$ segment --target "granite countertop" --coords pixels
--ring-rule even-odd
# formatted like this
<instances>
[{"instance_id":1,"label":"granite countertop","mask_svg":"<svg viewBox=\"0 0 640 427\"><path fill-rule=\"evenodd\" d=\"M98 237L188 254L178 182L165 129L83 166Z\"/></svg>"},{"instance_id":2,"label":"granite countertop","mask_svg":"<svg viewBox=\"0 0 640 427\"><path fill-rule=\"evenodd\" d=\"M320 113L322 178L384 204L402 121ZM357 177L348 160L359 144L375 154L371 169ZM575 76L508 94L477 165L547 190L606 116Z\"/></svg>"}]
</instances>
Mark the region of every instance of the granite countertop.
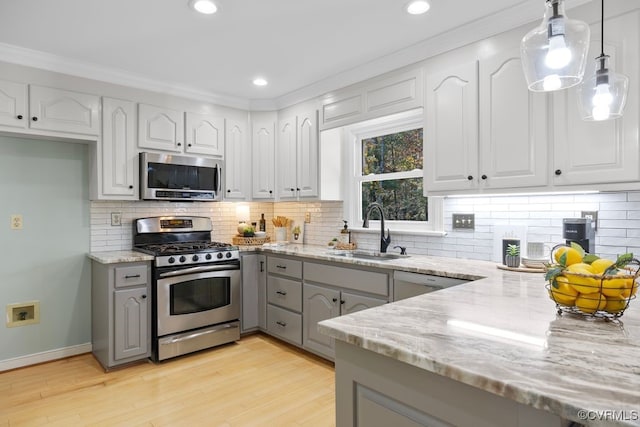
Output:
<instances>
[{"instance_id":1,"label":"granite countertop","mask_svg":"<svg viewBox=\"0 0 640 427\"><path fill-rule=\"evenodd\" d=\"M103 264L109 264L131 262L135 262L154 261L154 256L135 251L129 250L118 250L116 251L96 251L88 254L89 258Z\"/></svg>"},{"instance_id":2,"label":"granite countertop","mask_svg":"<svg viewBox=\"0 0 640 427\"><path fill-rule=\"evenodd\" d=\"M557 316L554 303L547 296L542 273L518 273L496 269L495 263L476 261L415 256L413 261L402 260L416 264L401 269L417 267L424 262L429 272L460 276L459 269L467 269L468 273L485 278L443 290L321 322L318 327L320 331L337 339L420 368L586 425L640 425L640 302L633 301L618 323L568 316ZM583 420L580 415L580 410L595 411L610 411L608 420ZM589 413L590 418L597 418L594 413ZM615 422L612 417L624 418Z\"/></svg>"}]
</instances>

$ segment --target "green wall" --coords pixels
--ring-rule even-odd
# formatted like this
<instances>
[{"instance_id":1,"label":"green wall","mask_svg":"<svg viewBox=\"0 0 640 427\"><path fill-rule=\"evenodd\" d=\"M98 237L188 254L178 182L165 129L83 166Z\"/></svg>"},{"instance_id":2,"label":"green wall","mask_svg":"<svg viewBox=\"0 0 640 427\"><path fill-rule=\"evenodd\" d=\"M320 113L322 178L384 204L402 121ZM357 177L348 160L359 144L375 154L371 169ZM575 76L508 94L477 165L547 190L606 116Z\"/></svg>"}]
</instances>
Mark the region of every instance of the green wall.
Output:
<instances>
[{"instance_id":1,"label":"green wall","mask_svg":"<svg viewBox=\"0 0 640 427\"><path fill-rule=\"evenodd\" d=\"M86 258L90 248L90 221L88 165L88 147L84 144L25 139L0 136L0 309L4 314L7 304L36 300L40 301L40 323L7 329L4 320L0 324L0 361L91 342L90 261ZM23 215L24 230L11 230L10 217L15 214Z\"/></svg>"}]
</instances>

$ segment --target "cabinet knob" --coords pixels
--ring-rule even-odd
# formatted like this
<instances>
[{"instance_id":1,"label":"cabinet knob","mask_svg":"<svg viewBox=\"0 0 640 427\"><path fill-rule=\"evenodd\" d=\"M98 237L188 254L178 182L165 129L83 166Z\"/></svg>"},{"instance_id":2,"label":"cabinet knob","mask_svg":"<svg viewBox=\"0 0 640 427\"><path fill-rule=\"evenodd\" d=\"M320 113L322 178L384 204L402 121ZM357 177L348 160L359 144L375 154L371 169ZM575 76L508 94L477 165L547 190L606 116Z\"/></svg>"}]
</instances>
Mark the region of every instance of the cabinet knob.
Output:
<instances>
[{"instance_id":1,"label":"cabinet knob","mask_svg":"<svg viewBox=\"0 0 640 427\"><path fill-rule=\"evenodd\" d=\"M294 188L290 188L291 193L292 192L296 190Z\"/></svg>"},{"instance_id":2,"label":"cabinet knob","mask_svg":"<svg viewBox=\"0 0 640 427\"><path fill-rule=\"evenodd\" d=\"M484 175L481 176L481 179L486 180L487 179L487 175L482 174Z\"/></svg>"},{"instance_id":3,"label":"cabinet knob","mask_svg":"<svg viewBox=\"0 0 640 427\"><path fill-rule=\"evenodd\" d=\"M133 189L135 187L133 185L129 185L128 187L129 189Z\"/></svg>"},{"instance_id":4,"label":"cabinet knob","mask_svg":"<svg viewBox=\"0 0 640 427\"><path fill-rule=\"evenodd\" d=\"M345 304L345 300L340 300L340 304Z\"/></svg>"},{"instance_id":5,"label":"cabinet knob","mask_svg":"<svg viewBox=\"0 0 640 427\"><path fill-rule=\"evenodd\" d=\"M269 190L269 194L272 194L274 192L271 190Z\"/></svg>"},{"instance_id":6,"label":"cabinet knob","mask_svg":"<svg viewBox=\"0 0 640 427\"><path fill-rule=\"evenodd\" d=\"M297 190L299 193L300 189L301 188L296 188L296 192Z\"/></svg>"},{"instance_id":7,"label":"cabinet knob","mask_svg":"<svg viewBox=\"0 0 640 427\"><path fill-rule=\"evenodd\" d=\"M33 118L32 116L32 121L38 121L38 117L34 116Z\"/></svg>"},{"instance_id":8,"label":"cabinet knob","mask_svg":"<svg viewBox=\"0 0 640 427\"><path fill-rule=\"evenodd\" d=\"M146 299L147 297L147 295L145 294L141 296L142 299Z\"/></svg>"},{"instance_id":9,"label":"cabinet knob","mask_svg":"<svg viewBox=\"0 0 640 427\"><path fill-rule=\"evenodd\" d=\"M470 175L466 178L470 181L473 180L473 176L471 175Z\"/></svg>"},{"instance_id":10,"label":"cabinet knob","mask_svg":"<svg viewBox=\"0 0 640 427\"><path fill-rule=\"evenodd\" d=\"M183 145L179 142L178 141L176 145L179 147Z\"/></svg>"},{"instance_id":11,"label":"cabinet knob","mask_svg":"<svg viewBox=\"0 0 640 427\"><path fill-rule=\"evenodd\" d=\"M558 176L562 174L562 171L560 169L556 169L554 173Z\"/></svg>"},{"instance_id":12,"label":"cabinet knob","mask_svg":"<svg viewBox=\"0 0 640 427\"><path fill-rule=\"evenodd\" d=\"M229 189L227 189L227 193L231 193L231 190Z\"/></svg>"},{"instance_id":13,"label":"cabinet knob","mask_svg":"<svg viewBox=\"0 0 640 427\"><path fill-rule=\"evenodd\" d=\"M334 303L338 301L338 299L337 298L333 298L332 300Z\"/></svg>"},{"instance_id":14,"label":"cabinet knob","mask_svg":"<svg viewBox=\"0 0 640 427\"><path fill-rule=\"evenodd\" d=\"M23 115L20 114L16 116L18 118L16 119L22 120L23 119Z\"/></svg>"}]
</instances>

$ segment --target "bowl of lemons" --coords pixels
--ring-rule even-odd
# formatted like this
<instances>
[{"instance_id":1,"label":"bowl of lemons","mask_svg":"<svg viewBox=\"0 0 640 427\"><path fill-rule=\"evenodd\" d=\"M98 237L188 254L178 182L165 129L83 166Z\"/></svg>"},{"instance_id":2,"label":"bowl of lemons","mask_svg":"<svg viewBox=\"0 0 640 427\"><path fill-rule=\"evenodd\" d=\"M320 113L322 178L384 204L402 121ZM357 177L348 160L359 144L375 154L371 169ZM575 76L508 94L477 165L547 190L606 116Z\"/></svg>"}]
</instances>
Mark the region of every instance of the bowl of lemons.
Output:
<instances>
[{"instance_id":1,"label":"bowl of lemons","mask_svg":"<svg viewBox=\"0 0 640 427\"><path fill-rule=\"evenodd\" d=\"M547 264L545 277L547 290L550 298L555 302L559 314L568 313L598 318L611 319L616 319L622 315L636 295L639 285L640 262L630 254L622 254L615 260L600 258L593 254L585 253L582 247L574 243L570 246L564 245L556 245L551 252L551 263Z\"/></svg>"}]
</instances>

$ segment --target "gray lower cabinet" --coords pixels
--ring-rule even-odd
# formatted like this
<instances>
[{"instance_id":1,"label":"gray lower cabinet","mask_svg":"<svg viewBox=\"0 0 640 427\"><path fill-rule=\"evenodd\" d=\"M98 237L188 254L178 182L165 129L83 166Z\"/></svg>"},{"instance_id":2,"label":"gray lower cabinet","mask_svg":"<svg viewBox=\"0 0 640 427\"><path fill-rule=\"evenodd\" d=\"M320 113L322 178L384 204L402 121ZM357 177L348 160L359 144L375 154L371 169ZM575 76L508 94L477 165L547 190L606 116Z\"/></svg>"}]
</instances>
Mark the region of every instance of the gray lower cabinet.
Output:
<instances>
[{"instance_id":1,"label":"gray lower cabinet","mask_svg":"<svg viewBox=\"0 0 640 427\"><path fill-rule=\"evenodd\" d=\"M242 309L241 332L250 332L259 328L266 329L266 256L259 254L244 254L241 256L242 270Z\"/></svg>"},{"instance_id":2,"label":"gray lower cabinet","mask_svg":"<svg viewBox=\"0 0 640 427\"><path fill-rule=\"evenodd\" d=\"M302 261L290 258L267 256L267 283L266 296L267 304L266 329L268 333L298 346L302 346Z\"/></svg>"},{"instance_id":3,"label":"gray lower cabinet","mask_svg":"<svg viewBox=\"0 0 640 427\"><path fill-rule=\"evenodd\" d=\"M150 292L151 266L149 262L135 263L102 264L93 260L92 267L92 351L98 361L107 369L149 357L151 348L151 325Z\"/></svg>"},{"instance_id":4,"label":"gray lower cabinet","mask_svg":"<svg viewBox=\"0 0 640 427\"><path fill-rule=\"evenodd\" d=\"M305 262L304 267L303 302L303 348L330 359L334 359L334 339L319 333L317 329L318 322L342 315L350 314L362 310L388 303L389 277L387 273L347 268L339 266ZM358 292L368 291L374 294L369 296L355 293L352 289Z\"/></svg>"}]
</instances>

